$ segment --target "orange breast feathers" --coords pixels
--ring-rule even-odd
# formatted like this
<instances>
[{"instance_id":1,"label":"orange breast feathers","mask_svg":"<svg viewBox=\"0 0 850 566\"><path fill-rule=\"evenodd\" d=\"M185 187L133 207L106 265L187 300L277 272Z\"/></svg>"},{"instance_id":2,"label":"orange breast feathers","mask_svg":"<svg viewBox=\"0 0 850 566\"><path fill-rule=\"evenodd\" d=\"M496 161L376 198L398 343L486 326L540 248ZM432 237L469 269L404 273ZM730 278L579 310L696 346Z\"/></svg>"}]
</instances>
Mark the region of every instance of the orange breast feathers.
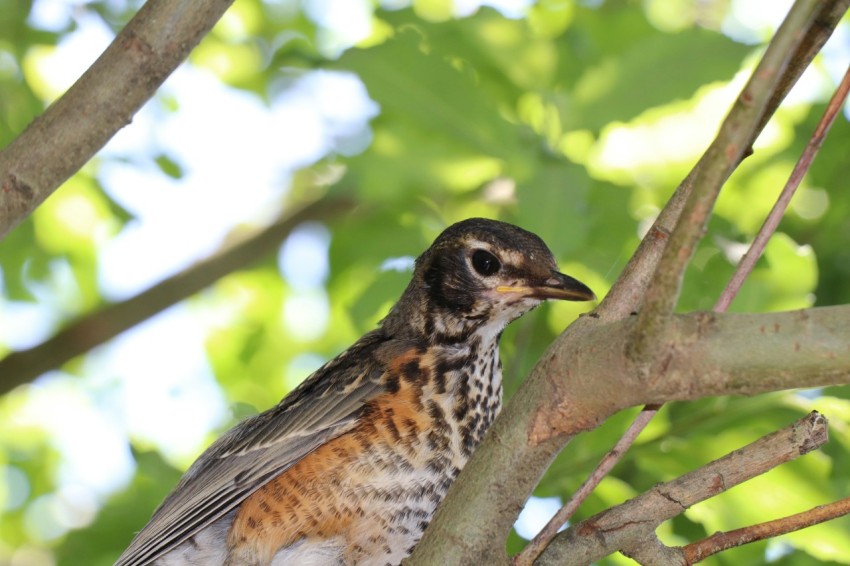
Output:
<instances>
[{"instance_id":1,"label":"orange breast feathers","mask_svg":"<svg viewBox=\"0 0 850 566\"><path fill-rule=\"evenodd\" d=\"M381 515L379 491L382 476L394 475L398 467L398 456L414 469L423 469L427 461L420 450L421 440L431 426L431 420L422 403L422 382L412 375L415 357L407 353L394 359L389 372L390 391L371 400L355 428L319 447L283 473L267 483L242 503L235 517L228 536L228 545L231 549L249 547L253 555L269 561L278 550L288 546L303 538L327 539L339 536L346 538L349 532L368 517ZM427 374L427 369L419 366L419 372Z\"/></svg>"}]
</instances>

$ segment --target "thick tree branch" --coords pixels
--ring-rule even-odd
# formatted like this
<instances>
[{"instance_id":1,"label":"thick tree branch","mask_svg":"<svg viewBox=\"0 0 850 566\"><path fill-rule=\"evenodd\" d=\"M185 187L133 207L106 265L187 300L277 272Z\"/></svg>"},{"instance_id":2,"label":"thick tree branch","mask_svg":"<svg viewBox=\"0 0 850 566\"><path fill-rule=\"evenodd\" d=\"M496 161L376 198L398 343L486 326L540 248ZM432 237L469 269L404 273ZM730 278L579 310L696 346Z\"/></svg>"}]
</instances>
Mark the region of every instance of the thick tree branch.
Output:
<instances>
[{"instance_id":1,"label":"thick tree branch","mask_svg":"<svg viewBox=\"0 0 850 566\"><path fill-rule=\"evenodd\" d=\"M622 554L632 559L643 566L685 566L682 562L681 554L676 549L666 546L653 532L642 541L634 544L629 548L621 551Z\"/></svg>"},{"instance_id":2,"label":"thick tree branch","mask_svg":"<svg viewBox=\"0 0 850 566\"><path fill-rule=\"evenodd\" d=\"M176 274L131 298L105 307L74 322L43 343L29 349L12 353L0 361L0 395L34 379L45 372L59 367L71 359L86 352L161 311L205 288L227 274L251 264L274 251L292 230L306 220L327 220L351 209L352 203L344 199L336 198L317 201L289 212L273 224L237 244L229 244L216 254Z\"/></svg>"},{"instance_id":3,"label":"thick tree branch","mask_svg":"<svg viewBox=\"0 0 850 566\"><path fill-rule=\"evenodd\" d=\"M588 564L618 550L624 550L632 556L636 552L655 552L664 558L644 556L640 563L651 564L685 564L683 556L678 550L661 548L661 544L645 545L660 524L680 514L690 507L822 446L828 440L826 419L816 411L789 426L771 434L679 478L658 485L641 495L572 526L557 537L547 548L536 563L540 566L555 565L563 566Z\"/></svg>"},{"instance_id":4,"label":"thick tree branch","mask_svg":"<svg viewBox=\"0 0 850 566\"><path fill-rule=\"evenodd\" d=\"M0 239L4 236L82 166L121 128L130 122L133 116L208 32L234 0L148 0L99 58L61 98L53 104L7 147L0 154Z\"/></svg>"},{"instance_id":5,"label":"thick tree branch","mask_svg":"<svg viewBox=\"0 0 850 566\"><path fill-rule=\"evenodd\" d=\"M850 87L850 67L831 99L818 125L768 216L714 307L714 312L726 312L730 304L751 272L777 227L795 191L811 164L826 135L845 101ZM610 471L657 412L659 406L649 406L640 413L614 448L607 454L589 477L545 526L513 560L514 566L526 566L531 564L603 478ZM654 545L648 543L644 546L651 552Z\"/></svg>"},{"instance_id":6,"label":"thick tree branch","mask_svg":"<svg viewBox=\"0 0 850 566\"><path fill-rule=\"evenodd\" d=\"M534 474L551 460L563 444L578 433L589 430L609 416L626 407L663 402L690 400L719 395L750 395L786 389L850 383L850 305L781 313L751 314L696 313L672 316L670 338L661 349L665 370L650 381L643 380L626 355L626 341L636 327L635 317L607 324L589 315L578 320L545 354L528 379L535 386L521 388L505 411L507 418L498 418L492 427L487 451L477 450L465 469L463 489L456 492L436 514L451 513L451 521L434 521L429 528L436 543L417 546L410 564L431 564L508 563L503 548L492 543L504 540L518 511L537 480ZM450 536L452 532L464 532L462 539Z\"/></svg>"},{"instance_id":7,"label":"thick tree branch","mask_svg":"<svg viewBox=\"0 0 850 566\"><path fill-rule=\"evenodd\" d=\"M551 461L575 433L595 427L610 414L624 407L670 400L654 388L668 378L674 348L665 349L666 363L655 378L641 385L638 380L629 384L637 394L633 397L622 391L623 382L635 376L634 370L621 351L617 367L594 366L594 361L580 356L631 337L594 333L605 322L621 320L626 325L634 324L626 319L638 306L666 245L666 235L676 222L696 176L706 166L704 157L668 203L615 286L594 314L583 318L567 329L543 357L523 387L499 417L450 491L407 564L462 564L475 562L508 563L501 545L522 505ZM850 0L827 2L816 21L797 45L790 62L746 143L749 147L782 99L829 36L850 4ZM736 376L740 384L769 383L775 376L742 370ZM846 382L850 368L846 358L842 365L819 376L827 381ZM714 383L720 390L700 392L694 383L682 385L694 395L685 398L734 393ZM799 383L792 376L784 387L804 387L807 377L801 374ZM782 385L772 382L763 391L782 389ZM739 352L742 361L753 355L752 351ZM833 350L846 352L841 345L830 342ZM700 380L710 374L699 374L693 378ZM788 368L773 366L781 373ZM458 532L465 533L462 538L453 535Z\"/></svg>"}]
</instances>

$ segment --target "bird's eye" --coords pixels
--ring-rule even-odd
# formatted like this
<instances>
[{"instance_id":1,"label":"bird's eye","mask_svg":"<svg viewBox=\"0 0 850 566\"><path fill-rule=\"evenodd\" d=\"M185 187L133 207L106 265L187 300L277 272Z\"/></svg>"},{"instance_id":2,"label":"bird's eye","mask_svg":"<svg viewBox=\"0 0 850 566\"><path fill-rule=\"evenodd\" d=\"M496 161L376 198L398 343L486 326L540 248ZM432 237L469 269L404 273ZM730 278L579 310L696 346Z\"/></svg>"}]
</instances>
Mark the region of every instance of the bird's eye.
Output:
<instances>
[{"instance_id":1,"label":"bird's eye","mask_svg":"<svg viewBox=\"0 0 850 566\"><path fill-rule=\"evenodd\" d=\"M499 260L492 254L482 249L478 249L473 252L471 259L473 267L480 275L489 276L498 272L501 267Z\"/></svg>"}]
</instances>

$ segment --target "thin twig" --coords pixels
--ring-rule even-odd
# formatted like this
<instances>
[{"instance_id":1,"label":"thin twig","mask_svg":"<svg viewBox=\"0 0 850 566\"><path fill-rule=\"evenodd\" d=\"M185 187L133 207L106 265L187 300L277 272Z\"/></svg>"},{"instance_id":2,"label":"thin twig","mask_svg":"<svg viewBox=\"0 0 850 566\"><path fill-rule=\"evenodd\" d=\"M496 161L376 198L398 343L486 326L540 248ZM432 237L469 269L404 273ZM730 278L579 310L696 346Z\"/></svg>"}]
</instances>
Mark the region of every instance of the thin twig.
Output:
<instances>
[{"instance_id":1,"label":"thin twig","mask_svg":"<svg viewBox=\"0 0 850 566\"><path fill-rule=\"evenodd\" d=\"M843 516L850 514L850 496L828 504L819 506L803 512L779 519L723 533L717 533L705 539L687 545L680 548L684 555L686 564L695 564L710 556L731 548L793 532Z\"/></svg>"},{"instance_id":2,"label":"thin twig","mask_svg":"<svg viewBox=\"0 0 850 566\"><path fill-rule=\"evenodd\" d=\"M640 433L652 419L662 405L647 405L639 414L628 429L611 450L603 458L592 473L566 503L523 550L513 558L513 565L518 566L530 566L581 504L604 478L627 451Z\"/></svg>"},{"instance_id":3,"label":"thin twig","mask_svg":"<svg viewBox=\"0 0 850 566\"><path fill-rule=\"evenodd\" d=\"M716 312L725 312L762 254L768 241L775 231L781 220L785 211L804 176L809 169L831 126L842 108L850 90L850 66L830 101L810 140L797 163L780 195L748 250L739 263L733 276L714 307Z\"/></svg>"}]
</instances>

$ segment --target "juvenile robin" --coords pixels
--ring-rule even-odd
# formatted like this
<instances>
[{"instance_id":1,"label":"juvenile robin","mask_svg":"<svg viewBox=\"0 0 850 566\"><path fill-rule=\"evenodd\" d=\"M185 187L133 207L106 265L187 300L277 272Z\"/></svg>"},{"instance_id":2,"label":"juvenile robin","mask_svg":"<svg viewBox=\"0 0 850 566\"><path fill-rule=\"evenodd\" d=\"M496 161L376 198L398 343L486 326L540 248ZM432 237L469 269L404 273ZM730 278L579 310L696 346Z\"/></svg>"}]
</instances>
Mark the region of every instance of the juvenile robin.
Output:
<instances>
[{"instance_id":1,"label":"juvenile robin","mask_svg":"<svg viewBox=\"0 0 850 566\"><path fill-rule=\"evenodd\" d=\"M447 491L501 408L502 389L498 342L505 325L548 299L591 301L595 295L582 283L558 271L553 255L538 236L507 223L477 218L460 222L446 229L416 261L411 283L379 326L318 370L273 408L239 423L202 454L117 561L117 566L251 565L394 565L410 554Z\"/></svg>"}]
</instances>

